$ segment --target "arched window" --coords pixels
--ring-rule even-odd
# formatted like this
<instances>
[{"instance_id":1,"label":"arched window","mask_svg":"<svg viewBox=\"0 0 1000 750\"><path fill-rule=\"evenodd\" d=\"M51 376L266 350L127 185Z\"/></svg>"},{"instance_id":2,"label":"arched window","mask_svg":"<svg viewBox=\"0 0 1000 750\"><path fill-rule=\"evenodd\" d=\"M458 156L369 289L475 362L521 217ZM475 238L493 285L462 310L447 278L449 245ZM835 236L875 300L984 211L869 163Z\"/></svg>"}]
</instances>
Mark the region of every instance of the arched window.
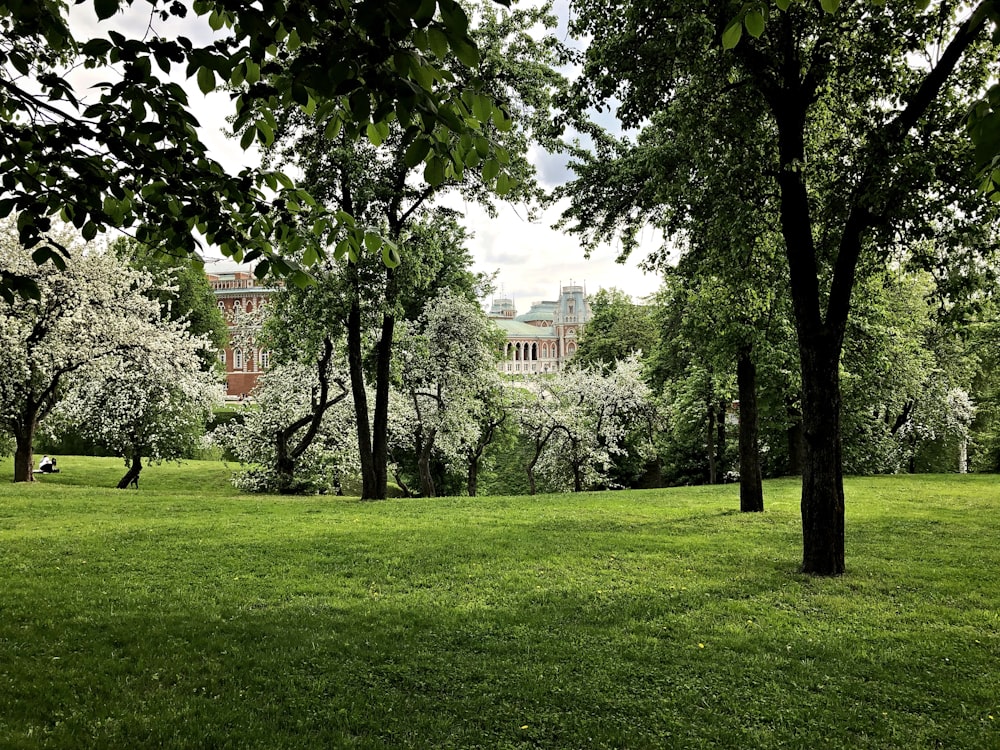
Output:
<instances>
[{"instance_id":1,"label":"arched window","mask_svg":"<svg viewBox=\"0 0 1000 750\"><path fill-rule=\"evenodd\" d=\"M261 350L259 353L259 370L267 370L269 363L269 351L265 350Z\"/></svg>"},{"instance_id":2,"label":"arched window","mask_svg":"<svg viewBox=\"0 0 1000 750\"><path fill-rule=\"evenodd\" d=\"M244 364L243 352L238 349L234 349L234 370L243 370Z\"/></svg>"}]
</instances>

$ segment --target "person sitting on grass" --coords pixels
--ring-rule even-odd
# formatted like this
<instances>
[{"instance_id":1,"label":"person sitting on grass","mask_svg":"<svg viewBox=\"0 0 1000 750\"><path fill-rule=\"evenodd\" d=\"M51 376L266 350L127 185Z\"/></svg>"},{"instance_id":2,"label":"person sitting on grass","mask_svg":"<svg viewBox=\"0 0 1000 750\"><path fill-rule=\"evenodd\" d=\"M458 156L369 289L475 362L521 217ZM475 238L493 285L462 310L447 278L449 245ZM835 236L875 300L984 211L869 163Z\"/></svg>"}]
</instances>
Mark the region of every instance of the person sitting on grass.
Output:
<instances>
[{"instance_id":1,"label":"person sitting on grass","mask_svg":"<svg viewBox=\"0 0 1000 750\"><path fill-rule=\"evenodd\" d=\"M44 455L40 462L39 469L34 473L58 473L57 463L55 459L51 458L47 455Z\"/></svg>"}]
</instances>

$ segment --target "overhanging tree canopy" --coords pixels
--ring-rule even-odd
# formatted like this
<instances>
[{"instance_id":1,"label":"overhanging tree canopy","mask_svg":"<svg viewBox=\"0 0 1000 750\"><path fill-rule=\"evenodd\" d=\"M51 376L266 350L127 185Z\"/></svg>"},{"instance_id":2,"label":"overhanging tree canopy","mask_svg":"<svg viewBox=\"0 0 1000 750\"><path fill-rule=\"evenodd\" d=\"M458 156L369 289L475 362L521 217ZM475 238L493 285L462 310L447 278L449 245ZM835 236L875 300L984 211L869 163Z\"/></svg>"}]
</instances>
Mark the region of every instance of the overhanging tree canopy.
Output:
<instances>
[{"instance_id":1,"label":"overhanging tree canopy","mask_svg":"<svg viewBox=\"0 0 1000 750\"><path fill-rule=\"evenodd\" d=\"M0 215L17 214L20 242L34 251L34 260L63 266L66 250L49 232L55 215L73 223L87 241L110 226L133 230L140 242L166 241L173 250L197 251L194 229L235 260L264 259L261 271L297 272L295 266L275 252L275 246L297 241L292 218L311 209L312 198L282 174L248 168L232 176L207 152L183 88L168 76L177 73L196 80L202 91L229 86L234 100L233 126L245 148L256 140L268 146L274 137L276 110L298 106L325 122L326 131L377 139L392 120L411 130L429 164L453 153L453 136L480 136L485 122L508 128L509 115L472 81L456 95L442 61L452 57L473 68L480 55L468 32L469 18L456 0L310 1L245 3L234 0L200 0L191 6L171 0L150 0L148 33L132 38L114 30L93 39L77 39L68 23L67 5L59 0L5 4L0 7ZM198 46L186 37L159 36L156 24L192 13L218 35L212 43ZM97 98L84 100L71 83L69 71L80 66L107 74L95 88ZM29 277L5 272L0 279L0 295L38 294ZM93 0L93 9L102 22L133 5L132 0Z\"/></svg>"}]
</instances>

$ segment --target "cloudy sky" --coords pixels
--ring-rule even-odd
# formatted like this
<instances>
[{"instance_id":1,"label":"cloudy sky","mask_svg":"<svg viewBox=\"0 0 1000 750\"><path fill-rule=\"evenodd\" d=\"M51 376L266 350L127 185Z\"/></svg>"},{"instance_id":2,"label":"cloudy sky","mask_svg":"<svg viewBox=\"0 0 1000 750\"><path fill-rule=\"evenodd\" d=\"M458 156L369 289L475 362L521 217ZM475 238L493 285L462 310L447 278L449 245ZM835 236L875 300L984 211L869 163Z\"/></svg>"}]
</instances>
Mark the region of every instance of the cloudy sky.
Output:
<instances>
[{"instance_id":1,"label":"cloudy sky","mask_svg":"<svg viewBox=\"0 0 1000 750\"><path fill-rule=\"evenodd\" d=\"M519 312L525 312L533 301L556 298L560 284L583 283L591 294L600 288L617 287L636 297L652 293L659 285L658 278L637 268L644 252L623 265L614 262L619 250L610 246L599 248L587 259L582 248L574 238L552 228L560 213L558 206L533 221L528 221L526 207L501 204L498 217L492 219L479 206L464 204L456 197L444 202L464 212L466 225L472 233L471 249L475 260L474 270L497 274L498 293L514 299ZM192 81L185 83L195 115L202 124L201 135L217 160L232 170L254 162L258 154L242 151L236 141L226 136L224 117L232 111L228 95L215 92L205 97ZM545 188L550 189L571 177L562 158L536 151L529 155L536 166ZM98 27L90 3L72 7L72 24L80 39L107 34L108 24ZM142 35L150 23L147 4L134 4L128 13L113 18L113 24L128 35ZM157 21L151 25L161 35L184 33L196 43L208 41L205 32L210 31L203 21L196 26L175 21L168 24ZM566 0L562 0L555 6L564 24L567 15ZM651 249L657 240L651 233L647 240ZM80 85L86 85L86 78L81 78Z\"/></svg>"}]
</instances>

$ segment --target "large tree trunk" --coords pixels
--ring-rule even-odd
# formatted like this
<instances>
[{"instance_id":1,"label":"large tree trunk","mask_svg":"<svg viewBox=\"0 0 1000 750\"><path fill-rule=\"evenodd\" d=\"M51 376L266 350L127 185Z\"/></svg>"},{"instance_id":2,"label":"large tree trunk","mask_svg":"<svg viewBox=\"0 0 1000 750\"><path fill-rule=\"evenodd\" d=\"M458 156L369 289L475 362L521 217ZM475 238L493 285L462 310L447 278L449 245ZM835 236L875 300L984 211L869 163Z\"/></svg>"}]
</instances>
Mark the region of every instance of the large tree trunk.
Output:
<instances>
[{"instance_id":1,"label":"large tree trunk","mask_svg":"<svg viewBox=\"0 0 1000 750\"><path fill-rule=\"evenodd\" d=\"M138 489L138 480L142 469L141 456L136 454L130 462L129 468L117 485L117 489L127 489L129 485L134 483L135 488Z\"/></svg>"},{"instance_id":2,"label":"large tree trunk","mask_svg":"<svg viewBox=\"0 0 1000 750\"><path fill-rule=\"evenodd\" d=\"M34 482L33 469L33 428L34 420L30 420L25 423L31 425L28 429L18 430L15 434L15 440L16 444L14 460L14 482Z\"/></svg>"},{"instance_id":3,"label":"large tree trunk","mask_svg":"<svg viewBox=\"0 0 1000 750\"><path fill-rule=\"evenodd\" d=\"M800 342L802 364L804 459L803 463L801 508L803 533L803 572L824 575L841 575L845 569L844 544L844 523L845 511L841 457L839 369L839 346L824 345L824 339Z\"/></svg>"},{"instance_id":4,"label":"large tree trunk","mask_svg":"<svg viewBox=\"0 0 1000 750\"><path fill-rule=\"evenodd\" d=\"M351 282L355 285L354 296L348 315L347 331L348 364L355 410L360 464L362 479L362 500L378 499L376 474L372 449L371 431L363 368L363 362L361 320L358 283L356 273Z\"/></svg>"},{"instance_id":5,"label":"large tree trunk","mask_svg":"<svg viewBox=\"0 0 1000 750\"><path fill-rule=\"evenodd\" d=\"M760 512L764 510L758 436L758 419L756 366L748 349L740 352L737 364L737 379L739 399L739 454L740 476L740 512Z\"/></svg>"},{"instance_id":6,"label":"large tree trunk","mask_svg":"<svg viewBox=\"0 0 1000 750\"><path fill-rule=\"evenodd\" d=\"M821 272L818 264L804 170L795 166L805 163L805 121L816 82L797 82L772 97L771 105L778 124L781 167L778 176L782 232L788 264L802 379L802 423L803 437L801 509L803 534L803 572L818 575L841 575L844 571L844 498L841 462L839 360L865 221L869 218L862 209L852 209L842 239L823 316L824 296L820 291Z\"/></svg>"}]
</instances>

